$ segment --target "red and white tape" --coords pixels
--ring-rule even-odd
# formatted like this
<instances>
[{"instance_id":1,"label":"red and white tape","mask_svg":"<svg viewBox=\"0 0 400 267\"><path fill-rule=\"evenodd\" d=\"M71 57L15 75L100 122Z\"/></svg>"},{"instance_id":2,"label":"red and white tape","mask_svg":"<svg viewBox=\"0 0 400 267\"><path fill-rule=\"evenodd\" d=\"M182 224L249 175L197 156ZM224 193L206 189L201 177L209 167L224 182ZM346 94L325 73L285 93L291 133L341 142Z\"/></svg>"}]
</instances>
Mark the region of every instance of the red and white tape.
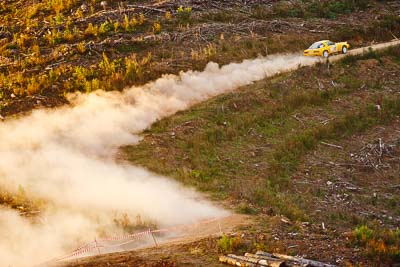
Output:
<instances>
[{"instance_id":1,"label":"red and white tape","mask_svg":"<svg viewBox=\"0 0 400 267\"><path fill-rule=\"evenodd\" d=\"M147 231L143 232L132 235L132 237L127 241L123 243L120 243L112 245L104 245L105 248L109 248L116 247L128 244L139 239L143 237L148 236L152 234L152 232L150 229Z\"/></svg>"},{"instance_id":2,"label":"red and white tape","mask_svg":"<svg viewBox=\"0 0 400 267\"><path fill-rule=\"evenodd\" d=\"M57 262L69 259L70 258L76 257L82 254L88 253L100 248L108 248L115 247L130 243L131 242L147 235L149 235L153 232L150 229L143 232L141 232L133 234L118 236L110 237L93 241L84 245L77 249L76 249L70 253L56 259L55 261ZM116 241L123 240L125 239L129 239L129 242L123 243L119 243L114 245L100 244L109 241Z\"/></svg>"},{"instance_id":3,"label":"red and white tape","mask_svg":"<svg viewBox=\"0 0 400 267\"><path fill-rule=\"evenodd\" d=\"M80 255L94 251L95 249L116 247L131 243L136 240L155 233L159 233L172 232L189 228L195 227L204 224L206 224L220 220L217 218L210 219L201 221L194 224L188 224L175 226L161 229L153 230L147 230L142 232L131 234L127 234L116 236L111 236L100 239L96 239L96 240L86 244L76 249L70 253L63 256L59 257L54 260L56 262L62 261L79 256ZM111 245L105 244L105 242L116 241L120 241L122 240L128 240L127 242Z\"/></svg>"},{"instance_id":4,"label":"red and white tape","mask_svg":"<svg viewBox=\"0 0 400 267\"><path fill-rule=\"evenodd\" d=\"M103 247L104 246L99 245L95 242L94 241L92 242L87 244L75 250L68 254L58 258L54 261L62 261L71 258L76 257L82 254L86 253L91 252L98 248Z\"/></svg>"},{"instance_id":5,"label":"red and white tape","mask_svg":"<svg viewBox=\"0 0 400 267\"><path fill-rule=\"evenodd\" d=\"M132 234L128 234L117 236L113 236L107 237L100 239L98 239L99 242L110 241L115 241L129 239L144 235L145 235L152 232L151 231L149 228L149 230L142 232Z\"/></svg>"}]
</instances>

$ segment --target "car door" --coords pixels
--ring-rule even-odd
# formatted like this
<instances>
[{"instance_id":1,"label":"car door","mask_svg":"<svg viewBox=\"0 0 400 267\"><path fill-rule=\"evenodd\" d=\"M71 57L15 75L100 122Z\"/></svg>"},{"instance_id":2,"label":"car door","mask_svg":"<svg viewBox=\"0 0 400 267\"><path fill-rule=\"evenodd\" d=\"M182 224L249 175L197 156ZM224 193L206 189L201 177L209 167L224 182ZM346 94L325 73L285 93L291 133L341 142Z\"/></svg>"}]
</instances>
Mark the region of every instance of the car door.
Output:
<instances>
[{"instance_id":1,"label":"car door","mask_svg":"<svg viewBox=\"0 0 400 267\"><path fill-rule=\"evenodd\" d=\"M329 52L332 53L336 53L337 51L337 47L336 43L329 41L328 40L327 45L329 49Z\"/></svg>"}]
</instances>

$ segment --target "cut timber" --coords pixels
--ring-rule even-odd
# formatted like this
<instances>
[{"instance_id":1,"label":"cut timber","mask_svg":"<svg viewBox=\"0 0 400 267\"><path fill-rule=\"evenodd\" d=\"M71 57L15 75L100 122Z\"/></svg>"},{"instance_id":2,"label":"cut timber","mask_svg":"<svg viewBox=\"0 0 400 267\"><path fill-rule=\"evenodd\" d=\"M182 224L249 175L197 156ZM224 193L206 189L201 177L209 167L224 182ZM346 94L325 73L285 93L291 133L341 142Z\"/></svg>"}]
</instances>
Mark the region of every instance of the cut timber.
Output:
<instances>
[{"instance_id":1,"label":"cut timber","mask_svg":"<svg viewBox=\"0 0 400 267\"><path fill-rule=\"evenodd\" d=\"M277 259L259 259L243 256L239 256L231 254L230 254L226 256L220 256L219 261L225 263L236 266L257 267L255 266L270 267L281 267L286 266L286 265L283 260Z\"/></svg>"},{"instance_id":2,"label":"cut timber","mask_svg":"<svg viewBox=\"0 0 400 267\"><path fill-rule=\"evenodd\" d=\"M228 265L239 266L249 267L253 267L257 266L255 264L242 262L233 258L232 258L228 256L220 256L219 259L220 262L230 264Z\"/></svg>"},{"instance_id":3,"label":"cut timber","mask_svg":"<svg viewBox=\"0 0 400 267\"><path fill-rule=\"evenodd\" d=\"M263 255L259 255L250 253L245 253L245 257L247 257L260 260L266 260L275 261L280 260L281 262L281 259L274 257L273 256L271 253L270 256Z\"/></svg>"},{"instance_id":4,"label":"cut timber","mask_svg":"<svg viewBox=\"0 0 400 267\"><path fill-rule=\"evenodd\" d=\"M341 146L328 143L321 141L321 144L331 147L341 149L343 149L343 147Z\"/></svg>"},{"instance_id":5,"label":"cut timber","mask_svg":"<svg viewBox=\"0 0 400 267\"><path fill-rule=\"evenodd\" d=\"M312 267L335 267L335 265L326 264L324 263L312 260L304 259L302 258L285 255L274 253L273 252L273 256L274 256L281 259L293 261L301 263L303 265L309 266Z\"/></svg>"},{"instance_id":6,"label":"cut timber","mask_svg":"<svg viewBox=\"0 0 400 267\"><path fill-rule=\"evenodd\" d=\"M298 267L302 266L313 267L335 267L335 265L326 264L321 262L285 255L275 253L271 254L263 251L259 251L255 254L249 253L245 253L245 256L238 256L233 254L229 254L226 256L220 256L219 261L225 263L236 266L255 267L259 266L270 267L281 267L285 266L290 267Z\"/></svg>"},{"instance_id":7,"label":"cut timber","mask_svg":"<svg viewBox=\"0 0 400 267\"><path fill-rule=\"evenodd\" d=\"M154 11L162 13L166 13L166 10L164 10L160 9L147 6L133 4L129 4L128 7L130 8L134 7L132 8L146 9L152 11Z\"/></svg>"},{"instance_id":8,"label":"cut timber","mask_svg":"<svg viewBox=\"0 0 400 267\"><path fill-rule=\"evenodd\" d=\"M304 259L303 258L290 256L276 253L271 254L266 252L261 251L257 251L256 255L261 256L278 258L279 259L287 261L285 262L290 262L299 264L304 266L315 267L335 267L335 265L326 264L324 263L312 260Z\"/></svg>"},{"instance_id":9,"label":"cut timber","mask_svg":"<svg viewBox=\"0 0 400 267\"><path fill-rule=\"evenodd\" d=\"M249 257L243 256L238 256L231 254L230 254L227 256L233 257L240 260L246 261L252 263L257 265L255 266L262 266L277 267L281 267L286 266L283 260L279 259L272 259L274 258L268 259L257 259Z\"/></svg>"}]
</instances>

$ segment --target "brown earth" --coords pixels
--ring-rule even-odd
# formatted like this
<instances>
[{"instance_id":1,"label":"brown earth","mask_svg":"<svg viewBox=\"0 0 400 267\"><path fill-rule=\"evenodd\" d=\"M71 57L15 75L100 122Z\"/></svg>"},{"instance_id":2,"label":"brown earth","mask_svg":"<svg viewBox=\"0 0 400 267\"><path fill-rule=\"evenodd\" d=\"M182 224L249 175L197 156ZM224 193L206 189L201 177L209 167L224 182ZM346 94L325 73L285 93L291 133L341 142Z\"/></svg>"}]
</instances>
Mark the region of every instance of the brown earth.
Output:
<instances>
[{"instance_id":1,"label":"brown earth","mask_svg":"<svg viewBox=\"0 0 400 267\"><path fill-rule=\"evenodd\" d=\"M100 255L100 256L93 257L76 260L72 260L69 262L60 266L110 266L110 264L113 266L178 266L176 262L179 257L179 266L191 266L202 265L201 260L197 259L196 255L207 255L210 246L216 248L216 240L221 236L222 232L229 235L234 233L235 229L248 226L253 222L250 216L234 214L215 221L190 225L181 230L174 231L175 237L164 238L160 236L155 236L157 244L146 248L138 249L134 251ZM216 266L214 258L210 257L208 266Z\"/></svg>"},{"instance_id":2,"label":"brown earth","mask_svg":"<svg viewBox=\"0 0 400 267\"><path fill-rule=\"evenodd\" d=\"M395 1L382 2L364 10L356 10L350 14L339 14L337 19L289 17L261 17L253 12L257 5L266 5L271 11L278 1L204 1L156 1L143 4L150 8L157 8L174 13L179 5L193 6L193 21L186 26L176 21L169 23L164 21L158 11L142 8L127 12L131 15L145 13L149 23L133 34L121 33L90 37L49 46L43 37L44 32L52 29L46 19L50 11L38 14L39 27L25 29L24 22L17 22L16 33L24 33L37 40L44 63L28 66L18 63L35 58L30 47L7 48L11 54L1 58L0 73L4 74L0 100L0 118L31 111L37 108L50 108L67 104L64 94L78 88L66 88L65 84L74 77L71 71L44 89L33 93L27 93L26 84L19 84L14 75L21 72L26 79L48 74L51 69L81 66L97 70L104 51L112 61L136 54L140 60L150 51L153 55L153 63L144 70L144 78L125 82L124 86L144 83L166 73L176 73L182 70L201 69L210 60L223 64L268 53L297 51L318 39L347 39L355 48L383 40L389 40L398 35L399 29L390 26L380 33L380 25L376 26L374 21L385 22L384 17L388 14L398 14L399 8ZM398 119L387 126L378 126L366 132L333 143L340 148L323 145L306 155L294 176L293 191L315 198L314 204L303 208L310 212L313 222L296 222L282 216L271 216L268 207L256 217L257 225L231 229L242 221L227 221L226 232L234 232L234 236L242 236L243 249L259 247L266 250L301 255L320 260L344 265L344 261L363 262L365 258L357 247L345 245L349 243L349 225L361 222L365 218L372 220L380 226L399 227L398 210L392 207L398 203L398 170L398 149L389 150L370 161L363 161L366 151L370 151L375 158L379 140L389 147L398 144ZM217 245L218 237L211 235L215 225L203 231L208 237L190 235L182 241L151 248L70 262L66 266L218 266L217 257L221 251ZM392 86L385 84L387 93L397 93L398 81L393 76L399 77L397 65L383 57L385 68L375 59L358 60L360 76L367 80L371 72L382 72L382 80L395 82ZM94 14L73 22L81 31L85 30L89 23L100 24L109 18L122 21L124 13L112 12L119 9L117 2L111 2L106 11L96 4ZM329 113L322 110L318 113L295 113L293 120L298 121L298 129L312 128L318 120L322 123L329 122L332 118ZM358 92L355 97L338 99L332 107L338 111L350 109L368 99L371 93ZM158 148L168 156L170 131L156 138L148 136L144 141L162 144ZM2 45L14 44L11 31L2 25L0 35ZM162 19L162 33L155 36L151 31L152 22ZM24 1L3 1L16 9L24 10ZM82 55L76 52L77 44L83 41L87 51ZM236 105L240 108L251 110L251 103L244 100ZM194 123L181 128L187 131L196 131L199 126ZM210 55L203 51L210 45L215 46L217 52ZM236 207L239 201L234 197L225 205ZM16 94L9 83L22 89L22 94ZM261 171L268 171L268 164L258 163ZM321 80L322 86L329 87L331 83L330 79ZM254 153L271 151L267 149L258 146ZM72 10L76 11L84 1L78 1ZM258 179L243 181L242 187ZM246 197L245 187L238 200ZM70 52L63 54L59 51L65 48ZM185 134L177 129L176 136ZM370 164L378 162L378 169ZM1 9L2 16L8 12ZM379 29L372 33L369 29ZM338 60L340 56L330 60Z\"/></svg>"},{"instance_id":3,"label":"brown earth","mask_svg":"<svg viewBox=\"0 0 400 267\"><path fill-rule=\"evenodd\" d=\"M303 158L297 170L292 176L292 182L288 191L303 197L308 201L299 201L298 206L307 215L308 219L294 220L279 215L271 216L268 208L262 210L251 225L237 227L239 221L227 221L232 235L241 238L242 248L238 247L239 252L251 248L296 255L344 266L348 264L368 262L360 247L350 245L353 241L352 227L367 221L372 222L379 227L394 229L400 225L400 211L394 207L398 201L400 163L399 158L400 130L398 117L387 125L380 125L358 134L335 141L321 143ZM217 263L218 255L222 252L218 246L218 235L212 235L209 229L216 229L215 225L205 229L209 237L194 237L190 234L186 237L175 242L136 251L101 256L69 263L65 266L136 266L197 266L224 266ZM348 96L341 96L322 109L305 109L296 113L293 120L300 126L294 133L328 123L341 113L354 109L376 96L377 91L364 89L365 85ZM371 85L378 76L385 80L382 93L398 94L398 66L386 56L379 59L361 59L356 61L358 75L367 77L364 82ZM204 126L193 121L156 135L146 135L144 142L150 144L164 159L164 164L169 165L178 155L179 151L171 148L171 130L177 139L182 135L192 134ZM323 78L318 83L319 90L333 85L337 86ZM233 207L237 206L237 200L233 195L225 205ZM349 54L368 52L368 49L358 49ZM330 57L331 63L339 60L342 56ZM388 46L380 44L375 47L383 48ZM398 45L398 40L389 45ZM248 181L241 186L248 187Z\"/></svg>"},{"instance_id":4,"label":"brown earth","mask_svg":"<svg viewBox=\"0 0 400 267\"><path fill-rule=\"evenodd\" d=\"M295 14L279 14L279 1L206 1L202 0L190 1L126 1L119 3L111 1L104 10L99 1L93 1L89 4L82 0L73 1L70 7L63 7L61 14L62 23L49 22L56 19L55 8L43 7L39 11L33 12L34 8L23 1L15 0L3 2L0 12L8 16L0 24L0 91L0 115L4 117L38 108L48 108L66 104L65 94L70 92L92 90L84 87L94 79L100 79L100 89L113 90L120 90L127 86L142 84L159 77L165 73L177 73L182 70L195 69L202 69L209 60L222 64L257 56L259 54L298 51L318 39L348 40L355 48L375 42L392 39L400 33L395 15L399 8L395 1L373 1L364 7L336 14L334 18L291 16ZM107 21L123 23L125 15L137 17L143 13L146 21L133 32L115 31L91 34L85 32L89 24L99 27ZM125 65L117 60L136 56L139 62L149 54L153 55L151 62L143 66L142 74L137 77L124 78ZM113 73L105 73L98 67L103 60L103 52L117 67ZM180 5L193 8L189 23L181 19L176 10ZM51 31L65 33L67 20L70 24L69 31L76 29L76 33L71 40L50 35ZM161 32L154 35L153 24L156 20L161 23ZM75 69L79 66L85 68L88 72L83 79ZM83 4L87 4L87 10L81 15L77 15ZM172 20L164 19L165 12L171 12ZM78 52L78 45L84 45L85 52ZM31 14L29 20L25 19L26 14ZM297 9L297 1L291 1ZM39 52L34 49L37 44Z\"/></svg>"}]
</instances>

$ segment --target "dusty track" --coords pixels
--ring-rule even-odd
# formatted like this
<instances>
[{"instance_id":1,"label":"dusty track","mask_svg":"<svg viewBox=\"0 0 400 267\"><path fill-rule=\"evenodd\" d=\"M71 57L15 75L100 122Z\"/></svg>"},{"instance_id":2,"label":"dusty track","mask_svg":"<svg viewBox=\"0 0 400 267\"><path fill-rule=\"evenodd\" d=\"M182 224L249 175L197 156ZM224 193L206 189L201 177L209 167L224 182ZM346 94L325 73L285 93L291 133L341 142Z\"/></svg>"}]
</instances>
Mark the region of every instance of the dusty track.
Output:
<instances>
[{"instance_id":1,"label":"dusty track","mask_svg":"<svg viewBox=\"0 0 400 267\"><path fill-rule=\"evenodd\" d=\"M161 235L154 235L154 241L150 235L145 240L141 240L142 244L138 244L134 250L138 255L146 257L148 255L165 251L173 247L181 247L185 245L209 238L219 237L224 233L228 234L233 232L237 228L241 226L246 226L252 224L252 217L244 215L234 214L223 218L204 223L198 223L184 226L175 230L169 231ZM99 255L91 257L85 257L80 259L72 258L66 262L67 266L74 266L74 262L80 265L91 264L97 262L109 261L109 258L120 259L125 253L129 254L133 252L131 248L121 245L119 251L115 253L101 253L99 250ZM129 243L129 241L124 243L125 244Z\"/></svg>"},{"instance_id":2,"label":"dusty track","mask_svg":"<svg viewBox=\"0 0 400 267\"><path fill-rule=\"evenodd\" d=\"M328 59L331 61L338 61L347 56L352 55L354 56L369 52L371 50L369 49L376 50L381 50L400 45L400 40L394 40L390 42L381 43L365 47L354 49L349 50L347 54L342 54L333 56Z\"/></svg>"},{"instance_id":3,"label":"dusty track","mask_svg":"<svg viewBox=\"0 0 400 267\"><path fill-rule=\"evenodd\" d=\"M173 238L167 238L158 243L156 250L162 251L173 246L178 246L193 242L210 236L219 236L221 232L219 228L219 223L223 232L228 232L232 231L238 226L251 223L251 220L246 216L234 215L225 218L215 224L215 222L208 224L195 226L187 229L183 232ZM333 62L338 61L343 58L350 55L358 55L369 52L371 50L380 50L395 46L400 45L400 40L395 40L390 42L372 45L370 46L351 50L345 55L336 55L329 58L329 61ZM109 254L96 257L96 261L108 260L110 258L115 258L113 255ZM85 266L95 259L90 258L79 261L79 266ZM143 248L139 250L143 252L142 255L146 254L145 250L153 250L155 249L152 244L151 248ZM120 253L117 257L124 257Z\"/></svg>"},{"instance_id":4,"label":"dusty track","mask_svg":"<svg viewBox=\"0 0 400 267\"><path fill-rule=\"evenodd\" d=\"M176 232L177 236L178 237L161 240L160 244L163 245L183 244L192 242L203 238L219 236L223 233L228 233L233 232L235 228L251 224L252 220L250 216L234 214L219 220L204 224L197 224L188 227L184 230L180 232Z\"/></svg>"}]
</instances>

